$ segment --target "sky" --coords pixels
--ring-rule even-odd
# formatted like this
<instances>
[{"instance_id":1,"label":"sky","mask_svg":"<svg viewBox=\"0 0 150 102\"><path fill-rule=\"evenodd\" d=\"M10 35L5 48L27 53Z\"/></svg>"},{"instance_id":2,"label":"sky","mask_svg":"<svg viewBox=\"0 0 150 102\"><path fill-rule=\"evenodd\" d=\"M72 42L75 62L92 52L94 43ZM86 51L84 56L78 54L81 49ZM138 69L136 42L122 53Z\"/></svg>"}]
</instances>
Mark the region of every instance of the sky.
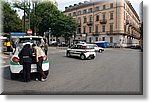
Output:
<instances>
[{"instance_id":1,"label":"sky","mask_svg":"<svg viewBox=\"0 0 150 102\"><path fill-rule=\"evenodd\" d=\"M65 7L69 7L67 6L77 4L80 2L89 1L91 0L56 0L56 1L58 4L58 9L62 11L66 10L65 9ZM139 16L139 5L142 0L129 0L131 3L133 7L136 11ZM23 16L23 12L22 11L18 11L19 13L18 12L19 16Z\"/></svg>"},{"instance_id":2,"label":"sky","mask_svg":"<svg viewBox=\"0 0 150 102\"><path fill-rule=\"evenodd\" d=\"M58 9L62 11L64 11L66 6L67 6L79 3L80 2L89 1L91 0L56 0L58 3ZM138 14L139 16L139 5L142 0L129 0L134 8Z\"/></svg>"}]
</instances>

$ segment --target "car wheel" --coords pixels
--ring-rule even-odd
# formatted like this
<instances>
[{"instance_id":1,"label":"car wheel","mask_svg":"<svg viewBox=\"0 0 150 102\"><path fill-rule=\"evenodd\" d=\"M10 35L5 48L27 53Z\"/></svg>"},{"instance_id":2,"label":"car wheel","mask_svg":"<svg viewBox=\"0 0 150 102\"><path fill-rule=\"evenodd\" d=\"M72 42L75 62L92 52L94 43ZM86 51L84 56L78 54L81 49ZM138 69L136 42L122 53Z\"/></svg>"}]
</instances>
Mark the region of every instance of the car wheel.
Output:
<instances>
[{"instance_id":1,"label":"car wheel","mask_svg":"<svg viewBox=\"0 0 150 102\"><path fill-rule=\"evenodd\" d=\"M96 58L94 57L96 56L92 56L92 59Z\"/></svg>"},{"instance_id":2,"label":"car wheel","mask_svg":"<svg viewBox=\"0 0 150 102\"><path fill-rule=\"evenodd\" d=\"M70 52L67 52L66 55L68 57L72 56L71 55Z\"/></svg>"},{"instance_id":3,"label":"car wheel","mask_svg":"<svg viewBox=\"0 0 150 102\"><path fill-rule=\"evenodd\" d=\"M80 57L81 60L84 60L85 59L85 55L83 54L81 54Z\"/></svg>"},{"instance_id":4,"label":"car wheel","mask_svg":"<svg viewBox=\"0 0 150 102\"><path fill-rule=\"evenodd\" d=\"M97 52L102 53L102 50L101 49Z\"/></svg>"}]
</instances>

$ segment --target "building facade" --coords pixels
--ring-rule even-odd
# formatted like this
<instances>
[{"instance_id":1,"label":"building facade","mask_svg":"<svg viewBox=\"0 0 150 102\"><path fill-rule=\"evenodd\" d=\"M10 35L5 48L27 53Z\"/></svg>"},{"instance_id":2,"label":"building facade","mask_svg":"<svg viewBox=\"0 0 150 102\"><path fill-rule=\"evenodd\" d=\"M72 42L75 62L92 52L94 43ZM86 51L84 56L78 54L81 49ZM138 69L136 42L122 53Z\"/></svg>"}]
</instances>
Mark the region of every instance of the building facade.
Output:
<instances>
[{"instance_id":1,"label":"building facade","mask_svg":"<svg viewBox=\"0 0 150 102\"><path fill-rule=\"evenodd\" d=\"M84 40L88 43L93 43L97 41L106 41L108 42L110 46L120 46L125 47L130 46L134 44L139 44L140 34L140 30L139 26L140 22L139 17L129 1L127 0L91 0L90 2L86 1L83 3L80 2L79 4L70 5L69 7L65 7L65 9L64 14L68 16L72 16L77 22L79 25L77 29L75 39L78 40Z\"/></svg>"}]
</instances>

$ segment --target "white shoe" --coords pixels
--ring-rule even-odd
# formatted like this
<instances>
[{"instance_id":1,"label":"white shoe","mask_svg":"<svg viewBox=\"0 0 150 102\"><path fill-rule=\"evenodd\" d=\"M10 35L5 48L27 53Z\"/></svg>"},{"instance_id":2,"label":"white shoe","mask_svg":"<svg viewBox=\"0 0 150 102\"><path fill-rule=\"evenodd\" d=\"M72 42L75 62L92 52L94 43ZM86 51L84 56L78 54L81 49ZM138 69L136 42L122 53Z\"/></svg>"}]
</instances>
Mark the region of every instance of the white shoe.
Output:
<instances>
[{"instance_id":1,"label":"white shoe","mask_svg":"<svg viewBox=\"0 0 150 102\"><path fill-rule=\"evenodd\" d=\"M37 78L34 80L39 81L39 79Z\"/></svg>"},{"instance_id":2,"label":"white shoe","mask_svg":"<svg viewBox=\"0 0 150 102\"><path fill-rule=\"evenodd\" d=\"M47 78L44 79L43 77L41 80L43 82L47 80Z\"/></svg>"}]
</instances>

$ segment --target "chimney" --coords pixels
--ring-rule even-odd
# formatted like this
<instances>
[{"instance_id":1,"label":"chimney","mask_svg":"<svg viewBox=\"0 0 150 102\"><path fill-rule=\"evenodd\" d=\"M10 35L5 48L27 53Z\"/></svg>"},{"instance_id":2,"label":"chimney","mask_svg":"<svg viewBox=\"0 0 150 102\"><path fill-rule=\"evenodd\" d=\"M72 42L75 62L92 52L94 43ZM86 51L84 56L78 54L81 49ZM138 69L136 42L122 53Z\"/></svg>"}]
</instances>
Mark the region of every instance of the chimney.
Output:
<instances>
[{"instance_id":1,"label":"chimney","mask_svg":"<svg viewBox=\"0 0 150 102\"><path fill-rule=\"evenodd\" d=\"M79 5L84 4L81 2L79 2Z\"/></svg>"},{"instance_id":2,"label":"chimney","mask_svg":"<svg viewBox=\"0 0 150 102\"><path fill-rule=\"evenodd\" d=\"M65 7L65 10L69 9L67 8L69 7Z\"/></svg>"},{"instance_id":3,"label":"chimney","mask_svg":"<svg viewBox=\"0 0 150 102\"><path fill-rule=\"evenodd\" d=\"M72 7L72 5L68 6L71 7Z\"/></svg>"},{"instance_id":4,"label":"chimney","mask_svg":"<svg viewBox=\"0 0 150 102\"><path fill-rule=\"evenodd\" d=\"M77 6L77 4L74 4L74 6Z\"/></svg>"},{"instance_id":5,"label":"chimney","mask_svg":"<svg viewBox=\"0 0 150 102\"><path fill-rule=\"evenodd\" d=\"M84 3L88 3L88 1L84 1Z\"/></svg>"}]
</instances>

